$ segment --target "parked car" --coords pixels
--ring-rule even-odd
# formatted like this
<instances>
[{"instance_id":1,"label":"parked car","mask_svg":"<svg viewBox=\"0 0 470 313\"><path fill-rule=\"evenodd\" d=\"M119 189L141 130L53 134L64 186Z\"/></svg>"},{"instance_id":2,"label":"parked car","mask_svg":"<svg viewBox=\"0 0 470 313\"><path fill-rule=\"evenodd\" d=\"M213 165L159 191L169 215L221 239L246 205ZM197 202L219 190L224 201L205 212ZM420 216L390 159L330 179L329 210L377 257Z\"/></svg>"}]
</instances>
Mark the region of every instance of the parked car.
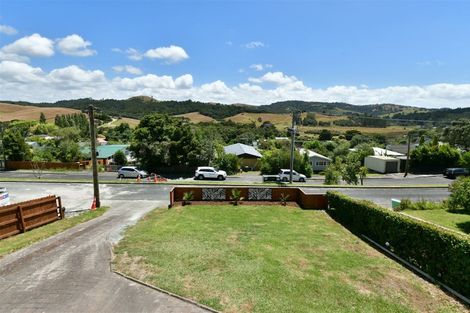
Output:
<instances>
[{"instance_id":1,"label":"parked car","mask_svg":"<svg viewBox=\"0 0 470 313\"><path fill-rule=\"evenodd\" d=\"M290 180L290 170L288 169L281 169L279 173L280 181L286 182ZM292 179L293 181L304 182L306 181L306 176L297 172L294 169L292 172Z\"/></svg>"},{"instance_id":2,"label":"parked car","mask_svg":"<svg viewBox=\"0 0 470 313\"><path fill-rule=\"evenodd\" d=\"M218 170L213 167L198 167L195 173L195 179L203 180L204 179L212 179L225 180L227 176L226 172L221 170Z\"/></svg>"},{"instance_id":3,"label":"parked car","mask_svg":"<svg viewBox=\"0 0 470 313\"><path fill-rule=\"evenodd\" d=\"M281 169L278 175L263 175L263 181L279 181L286 182L290 180L290 170L288 169ZM306 180L306 176L295 171L293 171L292 174L292 180L294 181L301 182L305 182Z\"/></svg>"},{"instance_id":4,"label":"parked car","mask_svg":"<svg viewBox=\"0 0 470 313\"><path fill-rule=\"evenodd\" d=\"M138 169L137 167L133 166L124 166L126 167L121 167L118 171L118 178L136 178L140 175L141 178L145 178L148 177L148 173L146 171Z\"/></svg>"},{"instance_id":5,"label":"parked car","mask_svg":"<svg viewBox=\"0 0 470 313\"><path fill-rule=\"evenodd\" d=\"M465 168L448 168L444 171L443 175L448 178L453 179L459 176L469 176L470 174L469 170Z\"/></svg>"}]
</instances>

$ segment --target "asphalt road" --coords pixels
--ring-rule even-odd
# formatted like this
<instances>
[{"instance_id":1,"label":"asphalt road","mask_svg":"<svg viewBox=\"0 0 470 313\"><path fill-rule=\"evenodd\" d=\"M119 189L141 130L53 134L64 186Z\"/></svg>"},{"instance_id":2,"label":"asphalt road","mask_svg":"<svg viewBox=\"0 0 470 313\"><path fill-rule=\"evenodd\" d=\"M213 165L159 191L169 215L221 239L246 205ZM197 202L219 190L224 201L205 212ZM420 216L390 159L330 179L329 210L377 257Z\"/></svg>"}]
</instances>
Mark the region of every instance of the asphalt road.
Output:
<instances>
[{"instance_id":1,"label":"asphalt road","mask_svg":"<svg viewBox=\"0 0 470 313\"><path fill-rule=\"evenodd\" d=\"M370 175L364 180L364 185L369 186L390 186L413 185L439 185L448 184L453 181L445 178L440 174L434 175L415 175L411 174L404 178L402 173L397 174L390 174L377 176L375 175ZM42 178L46 179L67 180L92 180L92 171L69 171L67 172L42 172ZM237 182L242 182L251 183L255 182L262 183L262 176L254 173L244 173L240 175L227 177L226 183ZM17 171L12 171L0 172L0 180L2 177L9 178L37 179L35 175L32 171L21 170ZM116 173L110 172L103 172L99 174L100 179L107 180L118 180ZM324 177L319 175L314 175L312 178L307 180L307 183L314 184L323 184ZM194 181L193 177L173 177L171 178L179 180ZM131 181L135 179L127 179Z\"/></svg>"},{"instance_id":2,"label":"asphalt road","mask_svg":"<svg viewBox=\"0 0 470 313\"><path fill-rule=\"evenodd\" d=\"M12 203L53 194L62 197L62 202L66 209L66 213L81 210L88 209L91 205L93 198L93 190L91 184L76 183L36 183L14 182L0 182L0 186L7 188L10 194L10 200ZM327 190L337 190L356 198L370 200L386 207L391 207L391 198L402 199L406 198L414 200L424 199L432 201L440 201L448 197L449 193L447 188L406 188L394 189L385 187L376 189L346 188L323 188L303 188L305 191L315 193L326 193ZM159 204L164 203L165 207L169 202L169 192L173 186L169 185L146 184L100 184L100 193L102 201L106 202L107 200L130 201L136 200Z\"/></svg>"}]
</instances>

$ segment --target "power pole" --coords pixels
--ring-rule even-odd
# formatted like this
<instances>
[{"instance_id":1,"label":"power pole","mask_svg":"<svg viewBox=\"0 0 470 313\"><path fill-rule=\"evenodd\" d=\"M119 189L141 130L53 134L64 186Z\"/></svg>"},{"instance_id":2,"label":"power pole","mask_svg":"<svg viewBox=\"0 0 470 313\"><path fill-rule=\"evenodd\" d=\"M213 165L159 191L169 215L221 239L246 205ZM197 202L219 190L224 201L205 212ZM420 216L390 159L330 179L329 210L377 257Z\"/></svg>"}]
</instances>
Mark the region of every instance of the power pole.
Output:
<instances>
[{"instance_id":1,"label":"power pole","mask_svg":"<svg viewBox=\"0 0 470 313\"><path fill-rule=\"evenodd\" d=\"M404 177L407 177L409 169L409 165L410 151L411 132L408 133L407 148L407 157L405 167L405 172Z\"/></svg>"},{"instance_id":2,"label":"power pole","mask_svg":"<svg viewBox=\"0 0 470 313\"><path fill-rule=\"evenodd\" d=\"M291 133L291 142L290 161L290 170L289 181L291 185L293 181L293 175L294 155L295 144L296 126L296 114L293 110L292 115L292 128L290 129Z\"/></svg>"},{"instance_id":3,"label":"power pole","mask_svg":"<svg viewBox=\"0 0 470 313\"><path fill-rule=\"evenodd\" d=\"M93 175L93 180L94 198L96 202L96 207L100 207L99 185L98 178L97 158L96 151L96 137L95 133L94 112L94 108L91 104L88 111L90 123L91 150L92 165Z\"/></svg>"}]
</instances>

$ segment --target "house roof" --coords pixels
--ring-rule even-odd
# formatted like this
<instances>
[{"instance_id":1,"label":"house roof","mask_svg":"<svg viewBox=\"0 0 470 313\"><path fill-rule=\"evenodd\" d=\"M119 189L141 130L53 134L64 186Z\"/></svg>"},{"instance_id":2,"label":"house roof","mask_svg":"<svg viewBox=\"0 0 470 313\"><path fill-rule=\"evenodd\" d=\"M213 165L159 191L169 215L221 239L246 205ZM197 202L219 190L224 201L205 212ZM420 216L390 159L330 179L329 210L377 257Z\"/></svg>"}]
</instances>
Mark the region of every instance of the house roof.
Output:
<instances>
[{"instance_id":1,"label":"house roof","mask_svg":"<svg viewBox=\"0 0 470 313\"><path fill-rule=\"evenodd\" d=\"M308 153L308 156L309 158L314 157L320 158L322 159L331 161L331 159L327 157L308 149L301 148L300 150L299 148L299 153L302 154Z\"/></svg>"},{"instance_id":2,"label":"house roof","mask_svg":"<svg viewBox=\"0 0 470 313\"><path fill-rule=\"evenodd\" d=\"M386 161L399 161L399 159L394 157L388 156L367 156L366 158L378 159Z\"/></svg>"},{"instance_id":3,"label":"house roof","mask_svg":"<svg viewBox=\"0 0 470 313\"><path fill-rule=\"evenodd\" d=\"M258 158L261 158L262 156L254 147L239 143L227 146L224 147L224 152L228 154L234 154L238 156L241 155L246 154L254 156Z\"/></svg>"},{"instance_id":4,"label":"house roof","mask_svg":"<svg viewBox=\"0 0 470 313\"><path fill-rule=\"evenodd\" d=\"M393 156L391 157L398 156L402 156L403 154L398 152L387 149L385 149L377 147L373 147L375 157L376 156Z\"/></svg>"},{"instance_id":5,"label":"house roof","mask_svg":"<svg viewBox=\"0 0 470 313\"><path fill-rule=\"evenodd\" d=\"M98 152L97 158L100 159L106 159L112 157L117 151L121 150L123 151L125 150L130 146L126 145L103 145L101 146L97 146L96 148L97 154ZM82 153L89 155L91 150L90 147L86 147L82 149Z\"/></svg>"}]
</instances>

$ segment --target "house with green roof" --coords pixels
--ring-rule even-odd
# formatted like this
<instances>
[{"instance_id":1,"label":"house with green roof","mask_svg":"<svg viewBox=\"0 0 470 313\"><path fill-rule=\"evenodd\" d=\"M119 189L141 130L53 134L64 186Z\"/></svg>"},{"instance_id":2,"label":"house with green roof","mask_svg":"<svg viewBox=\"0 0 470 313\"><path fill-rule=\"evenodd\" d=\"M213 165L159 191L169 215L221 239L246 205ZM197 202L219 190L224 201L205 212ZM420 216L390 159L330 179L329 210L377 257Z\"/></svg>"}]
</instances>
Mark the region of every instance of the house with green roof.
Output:
<instances>
[{"instance_id":1,"label":"house with green roof","mask_svg":"<svg viewBox=\"0 0 470 313\"><path fill-rule=\"evenodd\" d=\"M118 151L123 151L126 156L129 162L136 161L132 157L128 149L130 145L101 145L96 147L98 163L102 165L107 165L112 162L114 154ZM86 159L91 159L91 147L82 147L81 152L88 158Z\"/></svg>"}]
</instances>

